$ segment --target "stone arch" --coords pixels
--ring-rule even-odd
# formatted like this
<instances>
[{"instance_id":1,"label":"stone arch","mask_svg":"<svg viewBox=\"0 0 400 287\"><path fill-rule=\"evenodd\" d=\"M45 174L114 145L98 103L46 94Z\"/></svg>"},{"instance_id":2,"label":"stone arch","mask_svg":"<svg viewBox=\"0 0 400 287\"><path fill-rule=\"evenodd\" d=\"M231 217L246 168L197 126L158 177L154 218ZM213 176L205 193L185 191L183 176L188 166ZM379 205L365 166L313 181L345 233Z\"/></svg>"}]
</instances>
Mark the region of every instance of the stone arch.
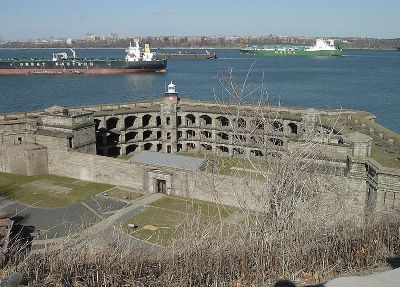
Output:
<instances>
[{"instance_id":1,"label":"stone arch","mask_svg":"<svg viewBox=\"0 0 400 287\"><path fill-rule=\"evenodd\" d=\"M236 147L234 148L233 149L233 155L243 155L245 153L244 149Z\"/></svg>"},{"instance_id":2,"label":"stone arch","mask_svg":"<svg viewBox=\"0 0 400 287\"><path fill-rule=\"evenodd\" d=\"M272 130L275 131L283 132L283 126L282 122L276 120L272 122L271 127L272 125Z\"/></svg>"},{"instance_id":3,"label":"stone arch","mask_svg":"<svg viewBox=\"0 0 400 287\"><path fill-rule=\"evenodd\" d=\"M153 145L152 143L146 143L143 145L143 149L146 151L150 151L152 149Z\"/></svg>"},{"instance_id":4,"label":"stone arch","mask_svg":"<svg viewBox=\"0 0 400 287\"><path fill-rule=\"evenodd\" d=\"M212 151L212 145L203 143L202 145L201 143L201 147L203 151Z\"/></svg>"},{"instance_id":5,"label":"stone arch","mask_svg":"<svg viewBox=\"0 0 400 287\"><path fill-rule=\"evenodd\" d=\"M232 137L234 138L234 142L238 144L240 144L246 142L246 135L242 134L236 134Z\"/></svg>"},{"instance_id":6,"label":"stone arch","mask_svg":"<svg viewBox=\"0 0 400 287\"><path fill-rule=\"evenodd\" d=\"M251 143L256 144L263 144L264 142L264 140L262 136L253 135L250 137Z\"/></svg>"},{"instance_id":7,"label":"stone arch","mask_svg":"<svg viewBox=\"0 0 400 287\"><path fill-rule=\"evenodd\" d=\"M119 120L117 117L112 117L106 120L106 129L109 130L115 129L117 127Z\"/></svg>"},{"instance_id":8,"label":"stone arch","mask_svg":"<svg viewBox=\"0 0 400 287\"><path fill-rule=\"evenodd\" d=\"M171 139L171 132L167 132L167 140Z\"/></svg>"},{"instance_id":9,"label":"stone arch","mask_svg":"<svg viewBox=\"0 0 400 287\"><path fill-rule=\"evenodd\" d=\"M167 117L166 120L166 125L170 126L169 125L171 124L171 120L170 117Z\"/></svg>"},{"instance_id":10,"label":"stone arch","mask_svg":"<svg viewBox=\"0 0 400 287\"><path fill-rule=\"evenodd\" d=\"M157 152L161 152L162 151L162 147L163 147L161 143L157 144Z\"/></svg>"},{"instance_id":11,"label":"stone arch","mask_svg":"<svg viewBox=\"0 0 400 287\"><path fill-rule=\"evenodd\" d=\"M251 122L252 125L255 130L264 130L265 124L264 126L264 121L261 119L253 119Z\"/></svg>"},{"instance_id":12,"label":"stone arch","mask_svg":"<svg viewBox=\"0 0 400 287\"><path fill-rule=\"evenodd\" d=\"M297 134L298 132L298 128L297 124L296 124L292 122L288 124L288 128L289 127L292 134Z\"/></svg>"},{"instance_id":13,"label":"stone arch","mask_svg":"<svg viewBox=\"0 0 400 287\"><path fill-rule=\"evenodd\" d=\"M180 152L182 149L182 144L178 143L180 144L177 144L177 152Z\"/></svg>"},{"instance_id":14,"label":"stone arch","mask_svg":"<svg viewBox=\"0 0 400 287\"><path fill-rule=\"evenodd\" d=\"M247 124L245 119L243 118L237 118L236 121L236 126L238 129L242 129L246 128L246 124Z\"/></svg>"},{"instance_id":15,"label":"stone arch","mask_svg":"<svg viewBox=\"0 0 400 287\"><path fill-rule=\"evenodd\" d=\"M230 122L228 118L224 116L218 116L216 119L219 126L222 127L228 127L230 124Z\"/></svg>"},{"instance_id":16,"label":"stone arch","mask_svg":"<svg viewBox=\"0 0 400 287\"><path fill-rule=\"evenodd\" d=\"M142 126L145 127L149 126L151 121L152 116L150 114L146 114L142 116Z\"/></svg>"},{"instance_id":17,"label":"stone arch","mask_svg":"<svg viewBox=\"0 0 400 287\"><path fill-rule=\"evenodd\" d=\"M226 133L222 132L218 132L217 135L218 139L221 140L225 140L225 141L229 140L229 135Z\"/></svg>"},{"instance_id":18,"label":"stone arch","mask_svg":"<svg viewBox=\"0 0 400 287\"><path fill-rule=\"evenodd\" d=\"M212 138L212 133L208 131L201 131L202 140L203 139L208 139Z\"/></svg>"},{"instance_id":19,"label":"stone arch","mask_svg":"<svg viewBox=\"0 0 400 287\"><path fill-rule=\"evenodd\" d=\"M177 116L177 120L176 118L177 122L177 125L178 127L182 125L182 117L181 116Z\"/></svg>"},{"instance_id":20,"label":"stone arch","mask_svg":"<svg viewBox=\"0 0 400 287\"><path fill-rule=\"evenodd\" d=\"M193 130L186 130L186 139L193 139L195 136L195 131Z\"/></svg>"},{"instance_id":21,"label":"stone arch","mask_svg":"<svg viewBox=\"0 0 400 287\"><path fill-rule=\"evenodd\" d=\"M124 123L125 129L133 128L135 123L137 119L137 117L135 116L129 116L124 119Z\"/></svg>"},{"instance_id":22,"label":"stone arch","mask_svg":"<svg viewBox=\"0 0 400 287\"><path fill-rule=\"evenodd\" d=\"M250 152L251 155L256 157L260 157L264 156L263 152L261 150L257 149L252 149Z\"/></svg>"},{"instance_id":23,"label":"stone arch","mask_svg":"<svg viewBox=\"0 0 400 287\"><path fill-rule=\"evenodd\" d=\"M154 131L149 130L145 130L143 133L143 138L144 142L146 140L151 140L151 139L153 132Z\"/></svg>"},{"instance_id":24,"label":"stone arch","mask_svg":"<svg viewBox=\"0 0 400 287\"><path fill-rule=\"evenodd\" d=\"M229 148L227 146L221 145L219 146L217 146L218 151L222 153L229 153Z\"/></svg>"},{"instance_id":25,"label":"stone arch","mask_svg":"<svg viewBox=\"0 0 400 287\"><path fill-rule=\"evenodd\" d=\"M195 125L196 121L196 119L194 115L192 114L187 114L185 117L185 122L186 126L190 126Z\"/></svg>"},{"instance_id":26,"label":"stone arch","mask_svg":"<svg viewBox=\"0 0 400 287\"><path fill-rule=\"evenodd\" d=\"M157 131L156 134L156 138L157 140L161 140L162 134L162 132L161 131Z\"/></svg>"},{"instance_id":27,"label":"stone arch","mask_svg":"<svg viewBox=\"0 0 400 287\"><path fill-rule=\"evenodd\" d=\"M271 138L269 139L272 144L278 146L283 146L284 143L283 140L282 140L278 138Z\"/></svg>"},{"instance_id":28,"label":"stone arch","mask_svg":"<svg viewBox=\"0 0 400 287\"><path fill-rule=\"evenodd\" d=\"M196 148L196 144L192 142L188 142L186 145L188 151L193 150Z\"/></svg>"},{"instance_id":29,"label":"stone arch","mask_svg":"<svg viewBox=\"0 0 400 287\"><path fill-rule=\"evenodd\" d=\"M129 154L136 151L138 147L138 145L134 144L132 145L128 145L126 148L126 154Z\"/></svg>"},{"instance_id":30,"label":"stone arch","mask_svg":"<svg viewBox=\"0 0 400 287\"><path fill-rule=\"evenodd\" d=\"M211 126L212 124L212 118L208 115L202 115L200 116L201 126L205 127L207 126Z\"/></svg>"},{"instance_id":31,"label":"stone arch","mask_svg":"<svg viewBox=\"0 0 400 287\"><path fill-rule=\"evenodd\" d=\"M171 153L172 151L171 145L167 145L167 153Z\"/></svg>"},{"instance_id":32,"label":"stone arch","mask_svg":"<svg viewBox=\"0 0 400 287\"><path fill-rule=\"evenodd\" d=\"M138 133L136 132L129 132L125 134L125 142L133 141L136 137Z\"/></svg>"},{"instance_id":33,"label":"stone arch","mask_svg":"<svg viewBox=\"0 0 400 287\"><path fill-rule=\"evenodd\" d=\"M161 126L161 116L156 116L156 126L159 127Z\"/></svg>"}]
</instances>

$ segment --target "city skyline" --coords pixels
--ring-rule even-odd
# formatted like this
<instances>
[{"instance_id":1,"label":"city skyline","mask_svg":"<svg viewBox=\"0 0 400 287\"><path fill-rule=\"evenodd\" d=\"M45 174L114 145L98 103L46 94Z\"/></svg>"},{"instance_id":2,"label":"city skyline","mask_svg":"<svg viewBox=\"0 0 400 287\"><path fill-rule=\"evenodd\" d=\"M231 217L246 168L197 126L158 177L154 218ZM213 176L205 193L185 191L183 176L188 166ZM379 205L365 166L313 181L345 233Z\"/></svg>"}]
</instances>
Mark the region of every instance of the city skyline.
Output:
<instances>
[{"instance_id":1,"label":"city skyline","mask_svg":"<svg viewBox=\"0 0 400 287\"><path fill-rule=\"evenodd\" d=\"M65 38L83 38L88 31L99 35L105 35L113 32L118 33L120 37L178 35L176 36L195 35L213 36L218 35L228 36L233 35L241 36L250 35L259 36L272 34L282 36L325 36L348 37L399 38L400 36L397 30L397 13L400 9L400 3L393 0L386 0L378 2L370 0L364 1L356 0L352 1L336 0L333 5L312 0L306 2L292 1L281 2L254 0L246 5L234 3L225 0L217 1L204 0L200 3L188 3L175 0L166 2L157 0L147 3L134 3L124 0L115 2L111 5L108 1L101 0L95 1L82 1L72 0L67 2L43 0L37 1L16 0L11 2L1 2L0 8L3 12L0 21L0 37L7 40L33 39L54 37Z\"/></svg>"}]
</instances>

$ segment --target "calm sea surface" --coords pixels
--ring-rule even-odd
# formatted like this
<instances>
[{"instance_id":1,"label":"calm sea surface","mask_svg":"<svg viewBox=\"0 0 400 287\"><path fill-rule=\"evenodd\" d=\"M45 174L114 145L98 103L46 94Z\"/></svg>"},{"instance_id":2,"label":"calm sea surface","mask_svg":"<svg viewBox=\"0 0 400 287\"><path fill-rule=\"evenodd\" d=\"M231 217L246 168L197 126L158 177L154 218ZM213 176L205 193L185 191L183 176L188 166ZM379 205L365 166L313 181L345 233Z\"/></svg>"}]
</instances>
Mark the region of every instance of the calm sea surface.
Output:
<instances>
[{"instance_id":1,"label":"calm sea surface","mask_svg":"<svg viewBox=\"0 0 400 287\"><path fill-rule=\"evenodd\" d=\"M239 55L238 50L222 50L216 50L218 60L192 60L168 61L167 73L145 74L88 76L89 75L50 75L0 76L0 112L24 111L39 110L53 105L74 106L91 104L114 103L158 98L162 97L166 83L174 82L181 97L203 100L214 100L213 88L219 95L222 90L218 80L218 74L228 72L231 68L238 83L242 82L251 66L250 76L247 82L255 88L261 84L264 72L264 79L271 103L294 107L335 108L351 108L369 111L375 114L378 122L391 129L400 132L400 51L344 51L344 57L278 57L256 58ZM61 51L48 49L26 50L0 49L0 58L19 57L51 57L51 53ZM124 57L124 49L76 49L78 57Z\"/></svg>"}]
</instances>

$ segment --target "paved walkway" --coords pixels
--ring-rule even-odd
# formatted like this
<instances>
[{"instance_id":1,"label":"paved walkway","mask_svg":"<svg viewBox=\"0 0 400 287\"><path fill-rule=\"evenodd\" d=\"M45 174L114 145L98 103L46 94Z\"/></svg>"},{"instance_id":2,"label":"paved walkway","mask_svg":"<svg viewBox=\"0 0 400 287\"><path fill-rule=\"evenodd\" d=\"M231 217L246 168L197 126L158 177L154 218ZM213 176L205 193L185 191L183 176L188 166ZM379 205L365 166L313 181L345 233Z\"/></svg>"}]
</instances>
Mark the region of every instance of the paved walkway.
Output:
<instances>
[{"instance_id":1,"label":"paved walkway","mask_svg":"<svg viewBox=\"0 0 400 287\"><path fill-rule=\"evenodd\" d=\"M109 216L116 211L122 209L128 204L107 198L95 198L89 199L84 202L62 207L52 208L42 208L21 204L11 200L0 198L0 215L3 217L12 217L15 219L14 224L23 226L30 229L35 229L49 238L60 237L67 235L87 227Z\"/></svg>"},{"instance_id":2,"label":"paved walkway","mask_svg":"<svg viewBox=\"0 0 400 287\"><path fill-rule=\"evenodd\" d=\"M357 276L337 278L330 281L320 286L321 287L391 287L400 286L400 268L396 269L365 276Z\"/></svg>"},{"instance_id":3,"label":"paved walkway","mask_svg":"<svg viewBox=\"0 0 400 287\"><path fill-rule=\"evenodd\" d=\"M78 233L55 239L47 240L34 240L33 245L43 245L63 241L67 241L77 246L79 242L90 241L91 239L108 238L116 233L124 235L125 237L129 237L132 241L136 241L148 247L153 247L153 244L135 239L124 233L121 228L123 223L126 220L145 209L147 205L165 196L165 194L157 193L145 195L135 201L130 205L117 211L112 215L94 224Z\"/></svg>"}]
</instances>

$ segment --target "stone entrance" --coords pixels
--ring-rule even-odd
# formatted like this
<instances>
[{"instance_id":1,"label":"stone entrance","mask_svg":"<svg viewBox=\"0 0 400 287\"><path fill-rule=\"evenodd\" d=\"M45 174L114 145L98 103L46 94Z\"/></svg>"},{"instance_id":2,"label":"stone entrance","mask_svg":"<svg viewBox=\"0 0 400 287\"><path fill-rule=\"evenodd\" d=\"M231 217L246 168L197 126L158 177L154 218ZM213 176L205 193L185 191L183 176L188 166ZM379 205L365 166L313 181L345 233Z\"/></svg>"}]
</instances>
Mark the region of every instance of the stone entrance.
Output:
<instances>
[{"instance_id":1,"label":"stone entrance","mask_svg":"<svg viewBox=\"0 0 400 287\"><path fill-rule=\"evenodd\" d=\"M166 193L167 190L166 185L166 181L164 180L156 179L156 192L159 193Z\"/></svg>"},{"instance_id":2,"label":"stone entrance","mask_svg":"<svg viewBox=\"0 0 400 287\"><path fill-rule=\"evenodd\" d=\"M149 171L147 174L148 183L147 185L147 189L149 193L163 193L169 195L171 194L172 186L172 175L168 173L163 172L159 170L152 170L154 171Z\"/></svg>"}]
</instances>

